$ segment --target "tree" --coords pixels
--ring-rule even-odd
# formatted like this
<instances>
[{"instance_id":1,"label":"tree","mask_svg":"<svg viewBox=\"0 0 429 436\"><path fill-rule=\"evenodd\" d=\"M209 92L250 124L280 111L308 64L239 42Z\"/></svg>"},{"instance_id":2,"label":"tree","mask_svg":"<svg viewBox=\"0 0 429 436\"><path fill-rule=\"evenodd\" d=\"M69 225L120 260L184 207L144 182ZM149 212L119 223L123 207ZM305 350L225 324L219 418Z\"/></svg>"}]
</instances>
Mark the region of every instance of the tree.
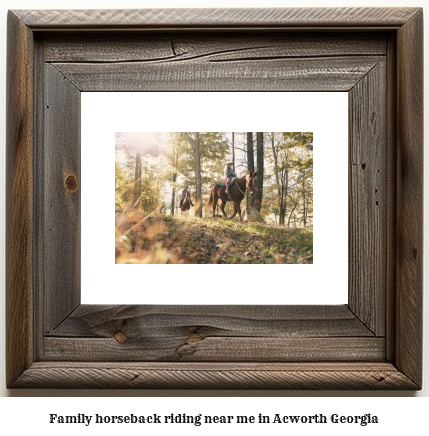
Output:
<instances>
[{"instance_id":1,"label":"tree","mask_svg":"<svg viewBox=\"0 0 429 436\"><path fill-rule=\"evenodd\" d=\"M126 176L115 180L118 182L116 189L122 199L127 201L132 207L139 208L141 204L147 209L154 209L160 198L160 172L157 166L162 167L162 163L158 158L159 147L161 140L159 133L143 132L124 133L118 132L116 136L115 150L118 158L122 163L115 164L116 175L120 174L120 171L124 171ZM126 186L127 191L123 190ZM121 155L120 159L117 155ZM132 182L132 189L130 185Z\"/></svg>"},{"instance_id":2,"label":"tree","mask_svg":"<svg viewBox=\"0 0 429 436\"><path fill-rule=\"evenodd\" d=\"M280 192L279 188L280 184L278 168L278 163L277 150L275 144L275 133L271 131L271 138L270 136L272 150L274 162L274 173L276 184L278 188L277 195L278 193L278 200L280 206Z\"/></svg>"},{"instance_id":3,"label":"tree","mask_svg":"<svg viewBox=\"0 0 429 436\"><path fill-rule=\"evenodd\" d=\"M285 146L286 142L282 136L272 131L269 135L271 144L273 163L273 170L275 178L275 185L277 192L278 209L279 221L279 225L285 225L286 202L288 193L289 181L289 149Z\"/></svg>"},{"instance_id":4,"label":"tree","mask_svg":"<svg viewBox=\"0 0 429 436\"><path fill-rule=\"evenodd\" d=\"M257 187L255 203L254 204L259 213L261 210L263 196L264 174L264 136L263 132L257 132L256 136L257 138L256 144L257 154L257 182L256 187Z\"/></svg>"},{"instance_id":5,"label":"tree","mask_svg":"<svg viewBox=\"0 0 429 436\"><path fill-rule=\"evenodd\" d=\"M198 195L202 203L205 197L207 197L214 182L224 180L223 171L226 158L230 150L227 135L223 132L199 132L199 147L201 188L201 194ZM194 148L196 136L193 132L180 132L176 133L171 133L171 142L166 149L166 153L168 161L168 168L171 174L178 173L173 185L177 191L178 186L189 185L191 190L192 199L197 198L197 176L195 169L195 155ZM173 157L172 148L177 151L177 162Z\"/></svg>"},{"instance_id":6,"label":"tree","mask_svg":"<svg viewBox=\"0 0 429 436\"><path fill-rule=\"evenodd\" d=\"M280 191L279 198L280 196L279 211L279 225L285 224L285 217L287 204L287 200L289 187L289 170L290 166L289 155L291 154L289 149L282 149L280 158L281 162L280 171Z\"/></svg>"},{"instance_id":7,"label":"tree","mask_svg":"<svg viewBox=\"0 0 429 436\"><path fill-rule=\"evenodd\" d=\"M170 169L171 166L171 172L170 173L172 189L171 194L171 204L170 202L171 210L171 214L174 215L175 209L175 196L177 188L177 182L179 159L180 153L180 149L175 138L173 133L170 133L171 143L168 147L165 147L163 152L167 159L167 164ZM170 171L168 168L167 171Z\"/></svg>"},{"instance_id":8,"label":"tree","mask_svg":"<svg viewBox=\"0 0 429 436\"><path fill-rule=\"evenodd\" d=\"M248 197L247 206L258 212L266 219L275 218L280 225L311 225L312 218L313 156L312 158L313 136L310 132L172 132L168 133L118 133L116 140L116 154L115 173L116 189L115 193L116 211L125 210L135 204L147 212L152 212L161 201L171 197L172 214L174 214L177 191L181 186L188 185L191 191L192 199L198 206L198 214L202 216L202 202L205 202L214 183L224 180L224 164L232 159L235 164L235 169L240 176L246 171L257 171L257 197ZM252 142L256 134L255 144Z\"/></svg>"},{"instance_id":9,"label":"tree","mask_svg":"<svg viewBox=\"0 0 429 436\"><path fill-rule=\"evenodd\" d=\"M135 158L135 168L134 189L133 207L138 209L141 193L141 186L142 188L141 179L142 172L141 167L141 153L137 152L136 151Z\"/></svg>"},{"instance_id":10,"label":"tree","mask_svg":"<svg viewBox=\"0 0 429 436\"><path fill-rule=\"evenodd\" d=\"M115 161L115 211L123 211L130 200L129 195L133 188L130 184L123 166L117 161Z\"/></svg>"},{"instance_id":11,"label":"tree","mask_svg":"<svg viewBox=\"0 0 429 436\"><path fill-rule=\"evenodd\" d=\"M247 163L248 169L247 167L248 172L255 171L254 166L254 160L253 139L253 133L251 132L247 132ZM254 197L252 197L247 191L247 207L253 207L254 205Z\"/></svg>"},{"instance_id":12,"label":"tree","mask_svg":"<svg viewBox=\"0 0 429 436\"><path fill-rule=\"evenodd\" d=\"M175 187L177 180L177 153L174 153L174 159L172 179L172 184L171 203L171 214L174 215L175 205L175 194L176 190Z\"/></svg>"},{"instance_id":13,"label":"tree","mask_svg":"<svg viewBox=\"0 0 429 436\"><path fill-rule=\"evenodd\" d=\"M232 132L232 157L233 169L235 172L235 132Z\"/></svg>"},{"instance_id":14,"label":"tree","mask_svg":"<svg viewBox=\"0 0 429 436\"><path fill-rule=\"evenodd\" d=\"M310 132L285 132L279 133L271 132L268 134L270 142L272 154L272 163L274 175L274 183L273 187L277 194L279 221L279 225L289 225L293 222L300 221L305 225L307 225L309 213L312 207L312 182L313 174L312 170L313 166L312 154L313 144L313 134Z\"/></svg>"},{"instance_id":15,"label":"tree","mask_svg":"<svg viewBox=\"0 0 429 436\"><path fill-rule=\"evenodd\" d=\"M200 133L195 131L195 137L193 140L187 131L185 134L194 152L195 162L196 189L197 213L198 216L202 217L202 201L201 194L202 190L201 181L201 173L200 150Z\"/></svg>"},{"instance_id":16,"label":"tree","mask_svg":"<svg viewBox=\"0 0 429 436\"><path fill-rule=\"evenodd\" d=\"M301 211L301 220L305 228L308 224L309 212L311 212L313 199L313 158L304 147L296 161L297 169L297 193L301 201L302 206Z\"/></svg>"}]
</instances>

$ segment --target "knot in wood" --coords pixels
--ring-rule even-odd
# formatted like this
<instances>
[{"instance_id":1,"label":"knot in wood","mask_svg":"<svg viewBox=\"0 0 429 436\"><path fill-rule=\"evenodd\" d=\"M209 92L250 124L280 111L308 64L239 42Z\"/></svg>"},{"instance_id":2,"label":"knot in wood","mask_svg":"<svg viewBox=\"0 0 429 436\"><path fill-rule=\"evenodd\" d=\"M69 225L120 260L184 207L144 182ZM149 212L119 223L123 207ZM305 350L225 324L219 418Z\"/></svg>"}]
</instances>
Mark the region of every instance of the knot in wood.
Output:
<instances>
[{"instance_id":1,"label":"knot in wood","mask_svg":"<svg viewBox=\"0 0 429 436\"><path fill-rule=\"evenodd\" d=\"M185 343L188 344L192 344L200 341L204 338L203 337L195 333L191 333L189 337L187 338Z\"/></svg>"},{"instance_id":2,"label":"knot in wood","mask_svg":"<svg viewBox=\"0 0 429 436\"><path fill-rule=\"evenodd\" d=\"M126 334L125 333L121 331L116 331L114 335L114 339L119 343L123 343L127 342L128 338Z\"/></svg>"},{"instance_id":3,"label":"knot in wood","mask_svg":"<svg viewBox=\"0 0 429 436\"><path fill-rule=\"evenodd\" d=\"M65 186L67 190L69 193L73 193L77 191L78 187L78 182L76 176L72 174L69 174L65 179Z\"/></svg>"}]
</instances>

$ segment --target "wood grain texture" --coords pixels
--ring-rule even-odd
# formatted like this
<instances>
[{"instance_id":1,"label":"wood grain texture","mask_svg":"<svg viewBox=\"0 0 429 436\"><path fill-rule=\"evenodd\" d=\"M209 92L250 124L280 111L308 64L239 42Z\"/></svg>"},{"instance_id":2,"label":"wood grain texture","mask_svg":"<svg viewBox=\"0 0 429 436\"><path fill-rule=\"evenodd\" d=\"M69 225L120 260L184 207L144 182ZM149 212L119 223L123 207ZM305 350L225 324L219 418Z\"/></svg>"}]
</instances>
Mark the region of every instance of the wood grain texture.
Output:
<instances>
[{"instance_id":1,"label":"wood grain texture","mask_svg":"<svg viewBox=\"0 0 429 436\"><path fill-rule=\"evenodd\" d=\"M391 362L395 360L396 344L396 270L397 214L396 210L397 206L397 137L396 133L397 125L397 76L396 72L397 64L397 47L395 34L390 34L388 38L387 71L386 90L387 88L387 100L386 104L389 109L386 114L387 126L387 153L386 157L387 173L386 194L388 199L386 211L386 231L387 235L386 254L386 352L386 359Z\"/></svg>"},{"instance_id":2,"label":"wood grain texture","mask_svg":"<svg viewBox=\"0 0 429 436\"><path fill-rule=\"evenodd\" d=\"M171 336L173 332L185 338L192 334L197 335L202 339L208 336L233 337L356 337L374 336L373 334L345 305L331 306L196 306L141 305L122 306L82 305L47 335L61 337L112 338L116 332L122 331L128 339L135 340L153 335L159 338Z\"/></svg>"},{"instance_id":3,"label":"wood grain texture","mask_svg":"<svg viewBox=\"0 0 429 436\"><path fill-rule=\"evenodd\" d=\"M79 361L83 362L120 361L126 356L127 361L176 362L320 362L326 361L335 362L353 361L370 362L383 362L385 358L385 338L352 338L342 337L338 338L306 337L287 338L259 337L226 337L218 335L202 337L197 333L192 333L184 335L177 329L170 329L170 336L163 336L158 332L150 331L144 336L128 337L121 331L117 331L111 339L61 338L45 338L45 349L44 360L51 361Z\"/></svg>"},{"instance_id":4,"label":"wood grain texture","mask_svg":"<svg viewBox=\"0 0 429 436\"><path fill-rule=\"evenodd\" d=\"M125 352L128 360L139 361L303 361L343 360L382 361L385 356L385 338L376 338L346 306L152 306L81 306L46 337L44 360L87 361L120 360Z\"/></svg>"},{"instance_id":5,"label":"wood grain texture","mask_svg":"<svg viewBox=\"0 0 429 436\"><path fill-rule=\"evenodd\" d=\"M33 292L34 306L34 343L34 350L33 354L36 361L40 359L43 348L43 339L46 331L44 315L46 298L44 294L46 286L45 281L45 276L46 262L49 262L45 255L45 188L45 154L50 152L45 148L45 113L46 109L45 94L45 78L44 45L36 42L33 47L34 53L34 79L35 83L34 98L34 116L35 120L34 147L33 157L34 163L33 167L34 171L34 182L35 187L33 196L34 206L33 214L34 236L33 250L34 268L38 273L34 275L34 288Z\"/></svg>"},{"instance_id":6,"label":"wood grain texture","mask_svg":"<svg viewBox=\"0 0 429 436\"><path fill-rule=\"evenodd\" d=\"M386 37L375 34L363 35L357 40L355 36L348 33L340 33L335 36L328 34L320 34L315 38L315 34L264 33L245 32L235 33L209 34L200 32L191 34L175 33L149 34L118 34L97 33L90 37L79 34L53 38L49 33L43 35L46 62L91 63L145 62L226 61L236 62L246 60L310 57L320 58L325 57L385 55L387 51ZM106 54L106 42L107 40L109 49Z\"/></svg>"},{"instance_id":7,"label":"wood grain texture","mask_svg":"<svg viewBox=\"0 0 429 436\"><path fill-rule=\"evenodd\" d=\"M268 364L256 363L230 363L218 364L214 363L202 364L184 363L173 366L169 363L89 363L68 363L43 362L35 364L17 380L13 387L50 388L89 388L106 389L110 388L125 389L243 389L251 390L260 389L311 389L315 390L328 389L348 390L366 389L377 390L400 389L416 389L416 385L389 363L298 363L272 363Z\"/></svg>"},{"instance_id":8,"label":"wood grain texture","mask_svg":"<svg viewBox=\"0 0 429 436\"><path fill-rule=\"evenodd\" d=\"M298 9L93 11L20 11L9 15L7 175L8 213L7 319L8 387L263 389L417 389L421 388L422 305L422 52L422 11L415 8L340 8ZM348 90L351 97L351 208L353 259L350 305L313 308L279 307L165 307L153 306L79 307L78 260L80 175L78 161L79 94L83 90L108 91L207 90L280 91L297 90ZM34 119L34 110L46 105L51 107ZM387 223L386 215L394 211L398 217ZM45 149L33 152L33 141ZM353 49L350 33L355 32L356 43ZM33 44L40 48L34 57ZM44 274L34 269L34 261Z\"/></svg>"},{"instance_id":9,"label":"wood grain texture","mask_svg":"<svg viewBox=\"0 0 429 436\"><path fill-rule=\"evenodd\" d=\"M7 73L6 152L6 323L6 358L7 362L6 381L9 386L24 371L30 366L33 360L33 191L33 86L33 56L31 32L10 12L8 18Z\"/></svg>"},{"instance_id":10,"label":"wood grain texture","mask_svg":"<svg viewBox=\"0 0 429 436\"><path fill-rule=\"evenodd\" d=\"M348 91L372 69L376 63L381 62L381 58L373 56L371 57L337 57L316 59L302 58L283 60L253 60L238 62L177 62L151 63L141 62L105 64L89 63L54 63L55 67L65 75L80 90L89 92L104 91L229 91L248 91L249 89L261 91Z\"/></svg>"},{"instance_id":11,"label":"wood grain texture","mask_svg":"<svg viewBox=\"0 0 429 436\"><path fill-rule=\"evenodd\" d=\"M398 163L397 244L397 279L396 284L397 300L397 324L396 347L398 368L420 385L422 381L422 342L423 278L423 132L424 125L423 108L423 13L421 10L415 17L398 31L397 75L400 86L397 97L397 131Z\"/></svg>"},{"instance_id":12,"label":"wood grain texture","mask_svg":"<svg viewBox=\"0 0 429 436\"><path fill-rule=\"evenodd\" d=\"M14 11L26 25L34 29L110 29L131 29L178 28L182 29L222 27L233 28L260 27L279 27L283 29L298 28L316 28L331 27L361 28L372 27L381 28L401 26L417 13L418 8L350 8L341 7L337 8L314 8L260 9L150 9L128 10L48 10Z\"/></svg>"},{"instance_id":13,"label":"wood grain texture","mask_svg":"<svg viewBox=\"0 0 429 436\"><path fill-rule=\"evenodd\" d=\"M80 147L80 93L53 65L45 64L45 91L44 106L45 132L44 179L43 183L44 197L44 227L43 232L44 246L41 255L46 259L44 275L45 314L44 318L45 332L51 330L66 318L80 303Z\"/></svg>"},{"instance_id":14,"label":"wood grain texture","mask_svg":"<svg viewBox=\"0 0 429 436\"><path fill-rule=\"evenodd\" d=\"M385 105L386 99L386 62L380 62L350 91L349 96L349 288L349 307L367 327L377 335L385 335L386 273L386 222L390 199L386 195L387 170L386 115Z\"/></svg>"}]
</instances>

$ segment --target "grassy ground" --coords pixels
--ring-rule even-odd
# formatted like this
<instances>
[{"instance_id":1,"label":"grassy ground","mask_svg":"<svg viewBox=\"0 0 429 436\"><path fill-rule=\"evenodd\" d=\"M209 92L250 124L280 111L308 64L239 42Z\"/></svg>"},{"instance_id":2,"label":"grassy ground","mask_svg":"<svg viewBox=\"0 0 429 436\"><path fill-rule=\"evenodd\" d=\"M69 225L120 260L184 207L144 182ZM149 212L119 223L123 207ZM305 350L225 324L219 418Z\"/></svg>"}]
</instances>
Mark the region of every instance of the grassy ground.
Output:
<instances>
[{"instance_id":1,"label":"grassy ground","mask_svg":"<svg viewBox=\"0 0 429 436\"><path fill-rule=\"evenodd\" d=\"M118 214L116 218L116 263L152 263L249 264L270 264L303 263L307 264L313 262L313 234L311 230L297 229L291 229L262 224L249 224L226 220L219 218L200 218L184 216L154 215L145 215L137 213L130 213L126 215Z\"/></svg>"}]
</instances>

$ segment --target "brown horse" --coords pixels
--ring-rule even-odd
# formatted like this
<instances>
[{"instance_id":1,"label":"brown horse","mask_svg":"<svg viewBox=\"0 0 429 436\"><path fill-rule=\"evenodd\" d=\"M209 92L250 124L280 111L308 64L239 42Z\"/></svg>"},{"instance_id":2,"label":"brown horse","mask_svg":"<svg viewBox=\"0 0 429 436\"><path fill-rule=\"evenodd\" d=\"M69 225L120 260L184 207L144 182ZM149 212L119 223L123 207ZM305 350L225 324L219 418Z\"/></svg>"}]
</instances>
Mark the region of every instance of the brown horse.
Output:
<instances>
[{"instance_id":1,"label":"brown horse","mask_svg":"<svg viewBox=\"0 0 429 436\"><path fill-rule=\"evenodd\" d=\"M234 204L234 214L228 219L233 219L238 212L241 222L242 220L240 205L245 196L246 190L248 190L253 197L256 191L256 180L257 172L251 172L242 177L235 180L233 185L230 184L229 191L230 195L225 193L226 187L215 184L212 188L210 198L205 208L207 210L213 204L213 217L215 217L215 209L219 198L221 201L221 209L224 216L226 218L225 206L228 201L232 201Z\"/></svg>"},{"instance_id":2,"label":"brown horse","mask_svg":"<svg viewBox=\"0 0 429 436\"><path fill-rule=\"evenodd\" d=\"M186 191L186 195L184 200L183 201L181 206L180 207L182 216L185 212L188 212L190 208L190 192L188 191Z\"/></svg>"}]
</instances>

